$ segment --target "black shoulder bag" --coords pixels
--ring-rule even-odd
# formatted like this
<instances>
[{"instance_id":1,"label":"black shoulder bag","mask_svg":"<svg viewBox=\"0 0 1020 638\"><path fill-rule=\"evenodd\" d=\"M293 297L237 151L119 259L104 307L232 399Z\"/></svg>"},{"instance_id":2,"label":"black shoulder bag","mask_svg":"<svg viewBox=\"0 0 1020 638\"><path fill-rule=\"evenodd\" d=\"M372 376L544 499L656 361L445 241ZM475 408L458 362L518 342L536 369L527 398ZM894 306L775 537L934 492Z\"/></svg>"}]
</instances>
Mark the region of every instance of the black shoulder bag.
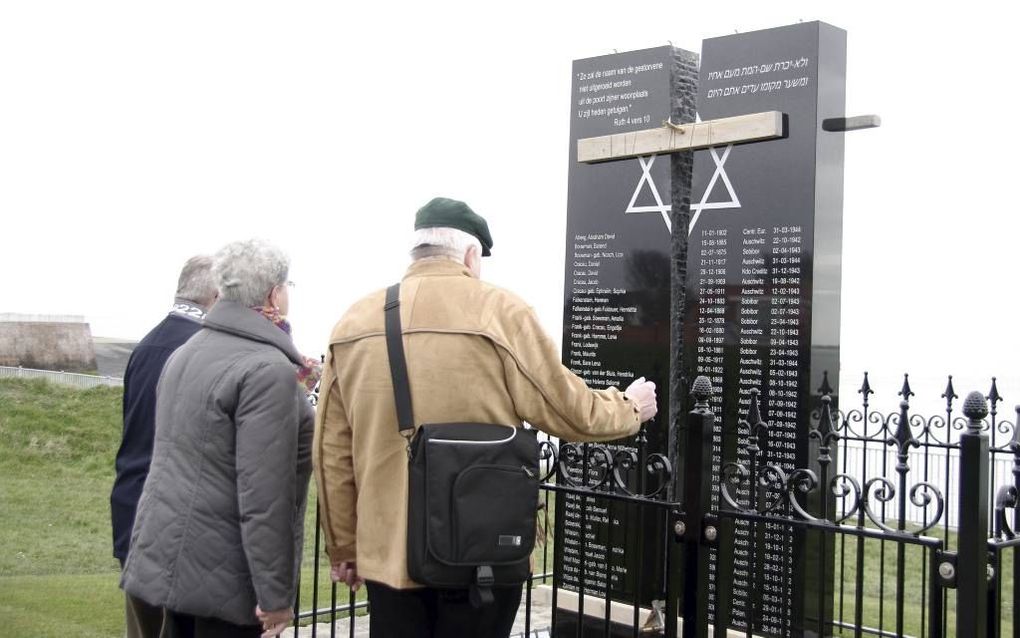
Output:
<instances>
[{"instance_id":1,"label":"black shoulder bag","mask_svg":"<svg viewBox=\"0 0 1020 638\"><path fill-rule=\"evenodd\" d=\"M404 354L399 309L399 283L388 288L385 307L386 339L400 434L408 439L409 469L409 493L407 539L408 569L411 579L426 586L442 588L469 588L471 603L476 606L493 602L492 587L522 584L530 574L530 556L535 542L538 493L538 444L534 430L508 425L484 423L450 423L422 424L415 433L406 360Z\"/></svg>"}]
</instances>

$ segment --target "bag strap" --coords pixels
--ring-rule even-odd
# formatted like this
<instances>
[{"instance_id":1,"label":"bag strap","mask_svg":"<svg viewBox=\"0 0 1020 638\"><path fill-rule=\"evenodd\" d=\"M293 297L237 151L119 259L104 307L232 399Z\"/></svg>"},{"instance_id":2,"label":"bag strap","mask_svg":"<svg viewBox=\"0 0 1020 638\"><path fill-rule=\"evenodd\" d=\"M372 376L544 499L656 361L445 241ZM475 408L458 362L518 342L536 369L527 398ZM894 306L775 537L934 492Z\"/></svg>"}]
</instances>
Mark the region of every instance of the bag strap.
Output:
<instances>
[{"instance_id":1,"label":"bag strap","mask_svg":"<svg viewBox=\"0 0 1020 638\"><path fill-rule=\"evenodd\" d=\"M387 349L397 415L398 430L401 435L409 439L414 430L412 406L407 367L404 352L400 314L399 292L400 284L396 283L387 289L385 307L384 305Z\"/></svg>"},{"instance_id":2,"label":"bag strap","mask_svg":"<svg viewBox=\"0 0 1020 638\"><path fill-rule=\"evenodd\" d=\"M487 565L477 566L475 573L475 582L469 586L469 600L472 606L476 609L490 605L494 603L494 595L492 590L495 580L493 571L491 566Z\"/></svg>"}]
</instances>

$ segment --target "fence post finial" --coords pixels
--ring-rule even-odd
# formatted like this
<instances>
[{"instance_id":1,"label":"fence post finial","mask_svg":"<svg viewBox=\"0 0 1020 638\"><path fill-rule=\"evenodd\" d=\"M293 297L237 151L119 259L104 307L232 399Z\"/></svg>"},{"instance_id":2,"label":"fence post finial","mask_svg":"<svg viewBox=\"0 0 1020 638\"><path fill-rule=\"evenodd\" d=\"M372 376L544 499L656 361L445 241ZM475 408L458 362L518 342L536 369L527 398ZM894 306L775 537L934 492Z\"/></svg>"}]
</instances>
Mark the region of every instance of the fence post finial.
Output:
<instances>
[{"instance_id":1,"label":"fence post finial","mask_svg":"<svg viewBox=\"0 0 1020 638\"><path fill-rule=\"evenodd\" d=\"M986 398L990 404L990 412L993 416L997 414L997 403L1003 401L1003 398L998 390L996 377L992 376L992 384L989 392Z\"/></svg>"},{"instance_id":2,"label":"fence post finial","mask_svg":"<svg viewBox=\"0 0 1020 638\"><path fill-rule=\"evenodd\" d=\"M968 419L967 429L973 433L980 433L984 426L983 419L988 416L989 411L986 398L981 392L973 391L966 396L964 403L963 412Z\"/></svg>"},{"instance_id":3,"label":"fence post finial","mask_svg":"<svg viewBox=\"0 0 1020 638\"><path fill-rule=\"evenodd\" d=\"M868 374L865 370L863 382L858 392L858 393L862 394L862 404L864 408L867 408L869 404L869 395L874 394L869 382Z\"/></svg>"},{"instance_id":4,"label":"fence post finial","mask_svg":"<svg viewBox=\"0 0 1020 638\"><path fill-rule=\"evenodd\" d=\"M818 389L818 393L823 396L828 396L832 394L834 390L831 386L828 377L828 371L824 369L822 383Z\"/></svg>"},{"instance_id":5,"label":"fence post finial","mask_svg":"<svg viewBox=\"0 0 1020 638\"><path fill-rule=\"evenodd\" d=\"M713 393L713 388L710 380L705 376L698 376L693 383L691 391L695 398L696 402L696 408L701 409L708 409L708 401L711 397Z\"/></svg>"},{"instance_id":6,"label":"fence post finial","mask_svg":"<svg viewBox=\"0 0 1020 638\"><path fill-rule=\"evenodd\" d=\"M952 412L952 404L954 400L958 398L958 396L955 391L952 380L954 376L948 375L947 385L940 398L946 399L947 406L946 408L947 412Z\"/></svg>"},{"instance_id":7,"label":"fence post finial","mask_svg":"<svg viewBox=\"0 0 1020 638\"><path fill-rule=\"evenodd\" d=\"M905 373L904 376L903 384L900 391L899 390L898 395L902 397L904 401L909 401L910 397L915 395L910 386L909 381L909 374Z\"/></svg>"}]
</instances>

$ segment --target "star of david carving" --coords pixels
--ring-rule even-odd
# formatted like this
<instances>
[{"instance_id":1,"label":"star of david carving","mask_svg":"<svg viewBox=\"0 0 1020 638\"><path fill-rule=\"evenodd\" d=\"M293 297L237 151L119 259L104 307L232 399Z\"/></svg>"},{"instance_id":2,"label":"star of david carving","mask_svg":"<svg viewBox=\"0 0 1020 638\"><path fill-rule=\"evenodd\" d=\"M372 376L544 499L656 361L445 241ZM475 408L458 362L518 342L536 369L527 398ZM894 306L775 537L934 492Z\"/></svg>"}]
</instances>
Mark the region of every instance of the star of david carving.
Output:
<instances>
[{"instance_id":1,"label":"star of david carving","mask_svg":"<svg viewBox=\"0 0 1020 638\"><path fill-rule=\"evenodd\" d=\"M672 209L671 204L664 204L651 175L650 170L656 158L655 154L650 156L637 158L642 169L642 174L636 187L629 204L624 214L643 213L660 213L667 227L667 231L671 233L671 226L670 213ZM647 206L635 206L638 197L644 184L647 183L656 204Z\"/></svg>"},{"instance_id":2,"label":"star of david carving","mask_svg":"<svg viewBox=\"0 0 1020 638\"><path fill-rule=\"evenodd\" d=\"M715 146L709 149L715 165L713 174L698 204L691 205L692 216L689 225L689 235L691 234L698 219L704 210L716 210L734 208L740 208L741 204L725 170L725 163L734 145L730 144L726 146L721 158ZM729 197L729 201L719 202L708 202L709 197L716 183L720 178L723 182ZM695 122L703 122L699 113L695 113Z\"/></svg>"},{"instance_id":3,"label":"star of david carving","mask_svg":"<svg viewBox=\"0 0 1020 638\"><path fill-rule=\"evenodd\" d=\"M687 231L691 234L702 212L708 210L739 209L742 205L725 169L725 165L734 145L727 145L721 154L716 147L708 148L715 166L713 173L699 202L691 205L691 220ZM668 231L672 232L670 215L672 208L671 204L665 204L651 175L650 170L657 156L652 155L637 158L643 171L624 214L647 213L660 213ZM729 198L725 201L710 202L708 200L715 186L721 179ZM637 206L636 201L646 183L656 205Z\"/></svg>"},{"instance_id":4,"label":"star of david carving","mask_svg":"<svg viewBox=\"0 0 1020 638\"><path fill-rule=\"evenodd\" d=\"M702 212L706 210L713 210L741 208L741 203L725 170L725 163L733 147L732 145L728 145L720 156L715 146L709 149L715 165L715 170L698 204L691 204L692 217L689 226L689 234L693 232L694 227ZM716 183L721 179L729 196L729 201L709 202L708 199Z\"/></svg>"}]
</instances>

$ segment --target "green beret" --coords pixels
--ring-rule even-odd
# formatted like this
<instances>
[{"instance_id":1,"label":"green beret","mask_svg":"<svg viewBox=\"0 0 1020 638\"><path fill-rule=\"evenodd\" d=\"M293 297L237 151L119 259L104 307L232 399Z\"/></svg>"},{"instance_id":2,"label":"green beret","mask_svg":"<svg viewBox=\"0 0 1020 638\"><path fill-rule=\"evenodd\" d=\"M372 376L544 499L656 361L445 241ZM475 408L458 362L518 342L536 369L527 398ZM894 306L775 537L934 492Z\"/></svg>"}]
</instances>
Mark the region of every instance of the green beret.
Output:
<instances>
[{"instance_id":1,"label":"green beret","mask_svg":"<svg viewBox=\"0 0 1020 638\"><path fill-rule=\"evenodd\" d=\"M486 220L475 213L468 205L463 202L446 198L438 197L433 199L423 207L417 211L415 222L415 230L438 227L452 228L457 229L472 235L478 239L482 246L482 256L490 256L493 243Z\"/></svg>"}]
</instances>

